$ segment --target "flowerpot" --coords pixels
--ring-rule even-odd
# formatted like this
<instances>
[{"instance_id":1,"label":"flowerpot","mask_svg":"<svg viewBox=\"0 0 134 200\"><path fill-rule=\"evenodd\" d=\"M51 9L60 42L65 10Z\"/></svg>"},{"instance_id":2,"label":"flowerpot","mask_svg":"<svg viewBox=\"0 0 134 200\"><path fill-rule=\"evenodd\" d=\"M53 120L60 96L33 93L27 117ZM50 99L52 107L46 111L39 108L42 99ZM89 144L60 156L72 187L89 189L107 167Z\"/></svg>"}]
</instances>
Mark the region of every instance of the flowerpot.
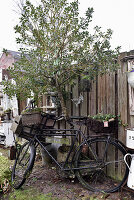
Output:
<instances>
[{"instance_id":1,"label":"flowerpot","mask_svg":"<svg viewBox=\"0 0 134 200\"><path fill-rule=\"evenodd\" d=\"M134 71L130 71L132 72L127 72L128 82L133 89L134 87Z\"/></svg>"}]
</instances>

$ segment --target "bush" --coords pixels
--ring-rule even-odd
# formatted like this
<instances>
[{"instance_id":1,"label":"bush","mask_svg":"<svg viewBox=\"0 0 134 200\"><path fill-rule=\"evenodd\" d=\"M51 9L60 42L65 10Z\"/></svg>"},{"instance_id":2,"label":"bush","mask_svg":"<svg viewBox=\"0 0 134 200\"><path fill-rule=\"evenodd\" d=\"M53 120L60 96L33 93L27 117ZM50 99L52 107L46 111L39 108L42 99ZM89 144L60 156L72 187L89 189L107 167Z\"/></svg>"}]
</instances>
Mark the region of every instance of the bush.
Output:
<instances>
[{"instance_id":1,"label":"bush","mask_svg":"<svg viewBox=\"0 0 134 200\"><path fill-rule=\"evenodd\" d=\"M0 192L4 192L8 191L10 186L11 172L9 167L9 163L8 158L4 157L5 156L0 156Z\"/></svg>"}]
</instances>

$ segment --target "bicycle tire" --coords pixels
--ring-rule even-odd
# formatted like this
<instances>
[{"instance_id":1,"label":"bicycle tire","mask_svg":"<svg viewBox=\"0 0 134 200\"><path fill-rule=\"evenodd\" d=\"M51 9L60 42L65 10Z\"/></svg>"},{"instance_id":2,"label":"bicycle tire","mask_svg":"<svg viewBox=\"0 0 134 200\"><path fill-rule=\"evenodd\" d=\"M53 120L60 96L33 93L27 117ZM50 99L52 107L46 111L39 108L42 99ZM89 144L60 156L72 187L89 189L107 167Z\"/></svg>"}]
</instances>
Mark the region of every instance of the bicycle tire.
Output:
<instances>
[{"instance_id":1,"label":"bicycle tire","mask_svg":"<svg viewBox=\"0 0 134 200\"><path fill-rule=\"evenodd\" d=\"M29 142L25 142L21 147L17 155L12 171L11 177L11 181L13 188L18 189L23 185L30 174L32 170L33 167L36 154L35 146Z\"/></svg>"},{"instance_id":2,"label":"bicycle tire","mask_svg":"<svg viewBox=\"0 0 134 200\"><path fill-rule=\"evenodd\" d=\"M76 168L80 168L81 166L81 169L76 169L76 170L75 173L80 183L86 188L94 192L104 192L109 193L114 192L120 189L120 188L125 181L128 175L128 169L124 161L124 156L126 152L120 145L113 141L105 139L106 138L98 138L94 139L88 140L88 145L86 145L86 152L84 148L85 143L81 144L79 149L76 153L75 158L75 166ZM104 153L104 149L108 149L106 153ZM106 148L106 144L107 146L109 148ZM104 155L104 160L103 158Z\"/></svg>"}]
</instances>

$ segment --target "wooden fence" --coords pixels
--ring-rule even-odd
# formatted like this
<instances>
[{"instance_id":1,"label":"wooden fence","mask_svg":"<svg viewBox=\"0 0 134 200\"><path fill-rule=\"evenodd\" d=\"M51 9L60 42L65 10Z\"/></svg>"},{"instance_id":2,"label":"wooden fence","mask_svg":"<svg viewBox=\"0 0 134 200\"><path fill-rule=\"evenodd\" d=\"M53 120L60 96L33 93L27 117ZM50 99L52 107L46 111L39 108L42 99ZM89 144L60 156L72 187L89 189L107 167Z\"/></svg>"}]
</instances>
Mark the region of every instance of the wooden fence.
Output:
<instances>
[{"instance_id":1,"label":"wooden fence","mask_svg":"<svg viewBox=\"0 0 134 200\"><path fill-rule=\"evenodd\" d=\"M133 103L134 96L134 92L132 88L128 85L126 72L132 67L134 66L134 51L130 51L130 52L121 53L119 59L119 66L120 66L117 72L118 73L114 73L103 75L102 77L98 77L91 83L91 87L90 91L85 92L81 92L79 88L81 88L79 86L80 80L77 81L76 86L72 89L71 98L67 103L70 115L81 116L95 115L96 113L109 114L120 115L120 119L121 119L124 125L128 124L127 128L128 127L134 127L134 109L132 111L132 106L134 107L134 101ZM119 126L118 129L117 138L120 139L125 145L126 137L126 126ZM76 100L82 95L83 97L83 103L81 100L81 103L77 105L75 104Z\"/></svg>"},{"instance_id":2,"label":"wooden fence","mask_svg":"<svg viewBox=\"0 0 134 200\"><path fill-rule=\"evenodd\" d=\"M90 91L84 92L80 92L80 80L77 81L76 85L72 90L71 97L74 101L71 100L67 102L68 107L69 109L70 115L79 116L83 116L94 115L98 113L120 115L121 120L124 125L128 124L128 126L120 126L118 127L118 131L116 133L116 138L123 142L125 145L126 143L126 128L130 128L134 127L134 89L130 87L127 81L127 74L126 72L132 68L134 68L134 51L130 51L130 52L121 53L118 61L120 66L116 73L107 74L102 76L103 77L97 77L95 81L91 83L91 87ZM76 100L82 95L83 97L83 103L81 100L81 103L76 106ZM118 176L120 176L122 169L121 167L119 170L118 168ZM115 170L115 168L114 168L109 172L114 174ZM116 157L116 153L113 155ZM87 133L90 134L90 131Z\"/></svg>"}]
</instances>

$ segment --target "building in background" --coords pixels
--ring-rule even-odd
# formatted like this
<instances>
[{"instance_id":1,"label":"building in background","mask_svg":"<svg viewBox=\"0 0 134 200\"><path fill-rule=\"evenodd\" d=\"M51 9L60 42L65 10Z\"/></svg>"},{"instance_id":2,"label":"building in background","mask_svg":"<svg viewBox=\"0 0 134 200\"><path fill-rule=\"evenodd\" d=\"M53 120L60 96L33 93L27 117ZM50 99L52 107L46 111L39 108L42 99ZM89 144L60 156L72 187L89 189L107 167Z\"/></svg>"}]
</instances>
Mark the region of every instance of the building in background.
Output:
<instances>
[{"instance_id":1,"label":"building in background","mask_svg":"<svg viewBox=\"0 0 134 200\"><path fill-rule=\"evenodd\" d=\"M0 113L1 118L0 127L0 135L2 135L6 136L6 138L4 142L1 142L7 146L12 146L14 142L13 134L11 130L10 131L11 124L12 126L12 121L15 116L18 115L18 101L16 97L14 97L11 99L9 99L8 95L4 94L3 91L3 87L4 87L1 83L3 80L7 79L11 79L11 78L7 70L10 65L12 67L15 62L19 59L19 55L21 55L17 52L8 50L5 53L4 51L0 59ZM9 111L10 109L10 113L6 112L6 111ZM4 118L1 117L4 115L5 114L5 115ZM8 117L9 115L7 114L10 114L10 117Z\"/></svg>"},{"instance_id":2,"label":"building in background","mask_svg":"<svg viewBox=\"0 0 134 200\"><path fill-rule=\"evenodd\" d=\"M12 79L11 79L10 75L7 70L10 67L8 66L13 67L14 63L19 59L20 55L20 53L14 51L8 50L4 52L3 53L0 59L0 115L1 117L7 110L11 109L11 114L10 121L6 116L4 119L0 124L0 135L4 135L6 136L5 143L6 146L12 146L14 140L12 130L11 132L10 128L12 124L12 121L15 116L21 113L21 112L27 105L30 99L28 99L25 101L18 100L15 95L12 99L9 99L8 95L4 94L3 91L3 87L4 87L1 83L3 80L10 79L11 81L15 81ZM41 107L42 108L44 112L54 112L55 110L55 104L54 102L55 98L55 94L44 94L40 100L39 107Z\"/></svg>"}]
</instances>

